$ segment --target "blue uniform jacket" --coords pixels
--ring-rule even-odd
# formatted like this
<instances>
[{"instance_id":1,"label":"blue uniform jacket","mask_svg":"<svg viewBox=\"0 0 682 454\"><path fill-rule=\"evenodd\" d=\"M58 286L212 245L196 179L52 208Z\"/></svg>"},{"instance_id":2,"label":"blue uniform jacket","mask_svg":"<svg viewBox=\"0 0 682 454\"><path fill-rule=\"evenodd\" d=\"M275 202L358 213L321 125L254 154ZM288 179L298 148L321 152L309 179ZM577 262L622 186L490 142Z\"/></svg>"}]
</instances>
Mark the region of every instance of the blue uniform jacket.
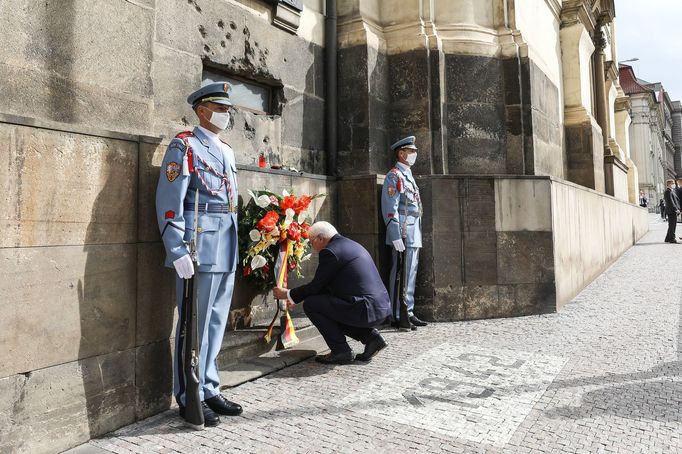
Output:
<instances>
[{"instance_id":1,"label":"blue uniform jacket","mask_svg":"<svg viewBox=\"0 0 682 454\"><path fill-rule=\"evenodd\" d=\"M194 204L197 188L200 203L210 205L199 211L197 245L199 266L197 271L206 272L235 272L238 256L237 227L237 179L235 158L230 146L222 142L222 147L215 145L199 128L195 128L191 134L187 134L184 141L176 136L170 143L167 149L161 166L156 195L156 205L157 219L166 251L166 266L173 267L172 262L189 252L188 244L194 230ZM189 144L192 152L184 168L190 171L188 176L183 173L183 160L188 156L185 141ZM222 206L222 212L211 212L210 206ZM233 208L233 212L227 212L227 207Z\"/></svg>"},{"instance_id":2,"label":"blue uniform jacket","mask_svg":"<svg viewBox=\"0 0 682 454\"><path fill-rule=\"evenodd\" d=\"M398 163L386 175L382 189L381 201L382 215L387 228L386 237L386 244L391 246L393 241L401 238L401 231L404 227L406 236L404 239L405 247L422 248L421 215L422 207L418 187L408 167Z\"/></svg>"},{"instance_id":3,"label":"blue uniform jacket","mask_svg":"<svg viewBox=\"0 0 682 454\"><path fill-rule=\"evenodd\" d=\"M364 247L354 241L337 234L330 241L319 253L319 263L314 277L310 283L290 290L290 297L297 303L312 295L327 294L334 296L348 302L362 304L366 307L368 323L372 323L383 320L391 315L391 305L388 293L380 277L376 267L371 257Z\"/></svg>"}]
</instances>

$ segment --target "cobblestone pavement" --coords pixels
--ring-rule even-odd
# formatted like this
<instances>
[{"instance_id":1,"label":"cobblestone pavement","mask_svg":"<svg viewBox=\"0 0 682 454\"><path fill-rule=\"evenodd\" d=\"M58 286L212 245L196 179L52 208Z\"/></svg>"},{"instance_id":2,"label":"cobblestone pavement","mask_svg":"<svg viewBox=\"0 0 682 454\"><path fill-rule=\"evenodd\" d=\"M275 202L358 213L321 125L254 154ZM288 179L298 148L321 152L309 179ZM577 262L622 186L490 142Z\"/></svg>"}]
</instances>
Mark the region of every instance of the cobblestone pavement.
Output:
<instances>
[{"instance_id":1,"label":"cobblestone pavement","mask_svg":"<svg viewBox=\"0 0 682 454\"><path fill-rule=\"evenodd\" d=\"M368 364L331 367L307 361L225 392L228 397L243 404L245 411L242 417L224 419L220 426L200 432L187 431L173 410L89 442L91 446L114 452L191 452L314 453L361 452L384 453L423 452L568 452L572 453L631 452L682 452L682 385L680 377L680 270L682 262L682 245L663 244L666 226L652 215L650 233L557 314L470 322L434 324L412 333L385 332L389 347Z\"/></svg>"}]
</instances>

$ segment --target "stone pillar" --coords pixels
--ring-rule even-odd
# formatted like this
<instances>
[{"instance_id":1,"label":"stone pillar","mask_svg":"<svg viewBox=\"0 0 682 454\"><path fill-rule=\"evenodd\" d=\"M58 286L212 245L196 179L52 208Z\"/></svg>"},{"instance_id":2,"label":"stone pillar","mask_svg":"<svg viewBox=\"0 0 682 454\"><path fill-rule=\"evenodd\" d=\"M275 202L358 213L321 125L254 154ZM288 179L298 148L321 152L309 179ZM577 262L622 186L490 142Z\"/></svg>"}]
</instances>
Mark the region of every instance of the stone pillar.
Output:
<instances>
[{"instance_id":1,"label":"stone pillar","mask_svg":"<svg viewBox=\"0 0 682 454\"><path fill-rule=\"evenodd\" d=\"M673 102L672 121L673 119L672 134L673 142L675 150L675 171L678 178L682 175L682 103L678 101Z\"/></svg>"},{"instance_id":2,"label":"stone pillar","mask_svg":"<svg viewBox=\"0 0 682 454\"><path fill-rule=\"evenodd\" d=\"M629 129L632 122L629 112L630 106L629 98L623 93L621 89L615 103L615 131L616 141L622 153L623 159L627 166L627 200L631 203L638 203L639 195L639 183L638 170L634 162L631 158Z\"/></svg>"},{"instance_id":3,"label":"stone pillar","mask_svg":"<svg viewBox=\"0 0 682 454\"><path fill-rule=\"evenodd\" d=\"M388 75L385 42L379 21L379 6L378 1L349 0L338 3L337 11L338 21L338 127L337 131L338 145L337 171L339 176L360 175L385 172L391 161L387 151L389 145L387 135Z\"/></svg>"},{"instance_id":4,"label":"stone pillar","mask_svg":"<svg viewBox=\"0 0 682 454\"><path fill-rule=\"evenodd\" d=\"M609 147L608 139L609 135L608 114L608 104L606 92L604 57L604 50L606 46L606 40L600 23L594 31L593 42L595 47L595 51L592 57L593 65L593 74L595 101L596 119L602 131L602 138L605 151L605 155L612 154Z\"/></svg>"},{"instance_id":5,"label":"stone pillar","mask_svg":"<svg viewBox=\"0 0 682 454\"><path fill-rule=\"evenodd\" d=\"M603 156L603 140L602 131L595 118L592 103L591 71L590 64L595 47L590 35L577 10L563 10L562 15L562 27L560 32L564 90L564 122L567 168L566 176L569 181L600 191L604 191Z\"/></svg>"}]
</instances>

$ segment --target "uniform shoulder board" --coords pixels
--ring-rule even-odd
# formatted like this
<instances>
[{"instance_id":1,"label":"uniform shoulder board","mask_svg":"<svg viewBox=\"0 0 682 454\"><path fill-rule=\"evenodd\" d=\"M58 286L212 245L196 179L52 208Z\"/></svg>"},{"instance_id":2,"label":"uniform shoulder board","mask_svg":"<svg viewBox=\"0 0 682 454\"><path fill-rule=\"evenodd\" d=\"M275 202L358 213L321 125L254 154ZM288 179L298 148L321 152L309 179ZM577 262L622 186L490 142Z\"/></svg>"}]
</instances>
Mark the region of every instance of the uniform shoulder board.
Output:
<instances>
[{"instance_id":1,"label":"uniform shoulder board","mask_svg":"<svg viewBox=\"0 0 682 454\"><path fill-rule=\"evenodd\" d=\"M396 188L399 193L402 193L403 191L402 177L403 177L402 173L397 167L393 167L389 172L394 174L398 177L397 178Z\"/></svg>"},{"instance_id":2,"label":"uniform shoulder board","mask_svg":"<svg viewBox=\"0 0 682 454\"><path fill-rule=\"evenodd\" d=\"M194 135L192 131L185 131L178 133L175 137L183 140L188 137L194 137Z\"/></svg>"},{"instance_id":3,"label":"uniform shoulder board","mask_svg":"<svg viewBox=\"0 0 682 454\"><path fill-rule=\"evenodd\" d=\"M175 139L180 139L186 146L186 152L183 158L182 173L186 176L194 172L194 162L193 151L190 145L186 139L190 137L195 137L192 131L184 131L179 133L175 137Z\"/></svg>"}]
</instances>

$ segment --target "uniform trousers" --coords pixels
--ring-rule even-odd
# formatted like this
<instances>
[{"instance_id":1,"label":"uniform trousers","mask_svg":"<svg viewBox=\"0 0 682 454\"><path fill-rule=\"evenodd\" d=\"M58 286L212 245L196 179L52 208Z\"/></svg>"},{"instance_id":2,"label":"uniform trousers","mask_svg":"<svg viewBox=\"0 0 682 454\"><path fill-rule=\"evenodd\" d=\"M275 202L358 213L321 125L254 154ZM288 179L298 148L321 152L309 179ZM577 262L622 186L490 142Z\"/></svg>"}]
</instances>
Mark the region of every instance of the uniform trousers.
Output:
<instances>
[{"instance_id":1,"label":"uniform trousers","mask_svg":"<svg viewBox=\"0 0 682 454\"><path fill-rule=\"evenodd\" d=\"M303 308L306 315L320 332L333 354L352 351L345 338L345 335L365 344L379 332L372 328L384 320L372 323L368 322L367 310L364 300L360 299L353 302L349 302L331 295L321 294L307 297L303 303Z\"/></svg>"},{"instance_id":2,"label":"uniform trousers","mask_svg":"<svg viewBox=\"0 0 682 454\"><path fill-rule=\"evenodd\" d=\"M197 305L198 338L200 343L199 366L200 397L202 401L215 396L219 394L219 373L216 360L221 348L226 327L233 293L235 276L234 272L225 273L197 272L194 277L194 285L196 289ZM174 392L177 402L184 405L185 401L185 389L179 378L179 355L181 351L180 336L181 329L179 316L176 331L176 339L174 363ZM178 312L182 313L182 307L184 288L184 280L176 276L176 291Z\"/></svg>"},{"instance_id":3,"label":"uniform trousers","mask_svg":"<svg viewBox=\"0 0 682 454\"><path fill-rule=\"evenodd\" d=\"M675 234L676 232L677 218L676 214L667 214L668 218L668 228L667 233L665 239L666 242L671 242L676 240Z\"/></svg>"},{"instance_id":4,"label":"uniform trousers","mask_svg":"<svg viewBox=\"0 0 682 454\"><path fill-rule=\"evenodd\" d=\"M405 266L407 271L406 294L406 299L408 314L412 317L414 308L414 294L419 258L419 252L420 248L407 247L404 253ZM398 252L392 247L392 265L389 280L389 295L392 303L394 301L395 293L396 273L397 275ZM399 306L396 304L395 309L394 319L399 321Z\"/></svg>"}]
</instances>

